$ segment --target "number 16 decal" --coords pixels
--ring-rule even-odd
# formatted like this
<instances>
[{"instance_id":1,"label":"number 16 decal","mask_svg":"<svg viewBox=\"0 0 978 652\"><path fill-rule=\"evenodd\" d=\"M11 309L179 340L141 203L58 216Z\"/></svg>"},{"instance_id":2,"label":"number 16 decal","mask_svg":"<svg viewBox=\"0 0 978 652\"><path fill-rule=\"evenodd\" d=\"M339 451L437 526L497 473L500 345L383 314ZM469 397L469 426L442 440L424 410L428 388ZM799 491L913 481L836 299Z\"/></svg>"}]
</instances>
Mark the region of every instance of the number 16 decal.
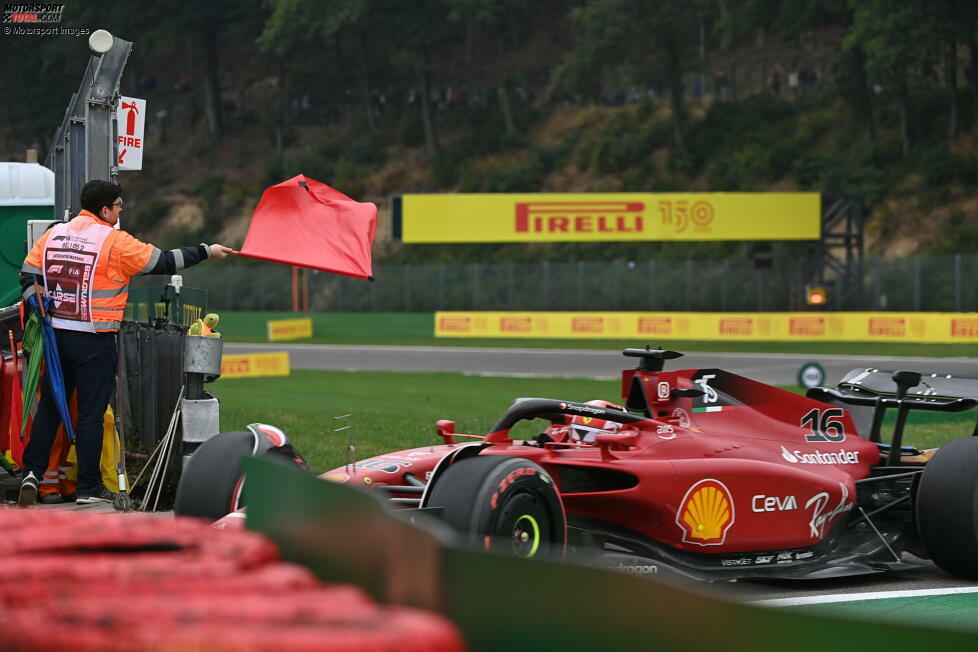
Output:
<instances>
[{"instance_id":1,"label":"number 16 decal","mask_svg":"<svg viewBox=\"0 0 978 652\"><path fill-rule=\"evenodd\" d=\"M811 410L802 417L800 423L801 427L809 427L810 433L805 436L807 442L841 442L845 440L846 436L842 419L844 415L844 410L840 408L831 408L823 410L816 408Z\"/></svg>"}]
</instances>

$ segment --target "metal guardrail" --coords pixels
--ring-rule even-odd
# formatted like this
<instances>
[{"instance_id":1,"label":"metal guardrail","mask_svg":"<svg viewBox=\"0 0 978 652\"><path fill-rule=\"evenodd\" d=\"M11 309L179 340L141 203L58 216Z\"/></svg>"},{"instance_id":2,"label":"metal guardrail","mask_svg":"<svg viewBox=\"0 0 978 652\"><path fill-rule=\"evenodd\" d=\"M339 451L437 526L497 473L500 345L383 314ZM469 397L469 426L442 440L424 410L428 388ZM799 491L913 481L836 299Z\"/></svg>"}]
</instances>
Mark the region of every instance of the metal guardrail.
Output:
<instances>
[{"instance_id":1,"label":"metal guardrail","mask_svg":"<svg viewBox=\"0 0 978 652\"><path fill-rule=\"evenodd\" d=\"M439 310L622 310L675 311L805 311L805 285L809 278L803 259L775 258L769 268L756 268L752 260L742 258L711 260L667 260L436 264L374 264L376 282L372 283L314 271L309 273L309 309L313 311L383 312L425 312ZM950 255L942 256L916 256L896 259L864 258L855 275L826 281L829 310L939 311L960 312L978 311L978 285L967 281L978 276L978 255ZM207 289L209 310L287 311L291 309L291 269L286 266L231 259L220 264L184 270L185 284Z\"/></svg>"}]
</instances>

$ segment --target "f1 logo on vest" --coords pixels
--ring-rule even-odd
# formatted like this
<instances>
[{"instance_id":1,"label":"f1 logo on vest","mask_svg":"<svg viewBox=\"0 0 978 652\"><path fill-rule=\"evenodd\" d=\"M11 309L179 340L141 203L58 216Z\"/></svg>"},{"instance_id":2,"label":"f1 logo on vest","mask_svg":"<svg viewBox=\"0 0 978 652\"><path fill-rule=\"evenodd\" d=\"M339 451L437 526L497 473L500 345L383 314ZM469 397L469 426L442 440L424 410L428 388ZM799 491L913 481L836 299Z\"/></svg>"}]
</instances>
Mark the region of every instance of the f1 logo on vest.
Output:
<instances>
[{"instance_id":1,"label":"f1 logo on vest","mask_svg":"<svg viewBox=\"0 0 978 652\"><path fill-rule=\"evenodd\" d=\"M47 271L48 274L60 274L63 268L63 265L59 265L55 264L50 266Z\"/></svg>"}]
</instances>

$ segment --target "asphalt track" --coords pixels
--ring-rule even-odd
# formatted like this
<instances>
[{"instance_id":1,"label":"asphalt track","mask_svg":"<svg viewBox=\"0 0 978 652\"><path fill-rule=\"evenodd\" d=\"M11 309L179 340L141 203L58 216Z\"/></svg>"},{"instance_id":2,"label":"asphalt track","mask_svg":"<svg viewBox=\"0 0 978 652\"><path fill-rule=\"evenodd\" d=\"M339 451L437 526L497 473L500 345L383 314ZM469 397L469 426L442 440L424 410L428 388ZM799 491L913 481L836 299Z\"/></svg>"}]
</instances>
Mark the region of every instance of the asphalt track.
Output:
<instances>
[{"instance_id":1,"label":"asphalt track","mask_svg":"<svg viewBox=\"0 0 978 652\"><path fill-rule=\"evenodd\" d=\"M580 377L610 379L619 378L621 369L632 366L636 360L622 357L619 351L499 348L317 345L303 344L251 344L225 343L224 350L228 354L279 351L289 351L291 368L351 371L449 372L478 375L534 377ZM864 356L741 353L688 353L682 358L671 362L666 368L721 368L768 384L785 385L796 383L799 367L808 362L817 361L826 371L826 386L833 386L845 373L855 368L872 368L888 370L908 370L978 378L978 360L971 358L870 357ZM797 606L801 601L879 600L878 593L962 590L961 600L974 605L971 614L978 614L978 583L961 580L945 574L928 561L922 568L894 573L837 579L800 582L749 582L715 585L715 589L738 598L780 606ZM792 599L791 603L768 603L763 601Z\"/></svg>"},{"instance_id":2,"label":"asphalt track","mask_svg":"<svg viewBox=\"0 0 978 652\"><path fill-rule=\"evenodd\" d=\"M607 379L620 378L620 370L635 365L636 359L623 357L616 348L607 351L591 350L447 347L372 346L350 346L270 343L252 344L225 343L224 349L227 354L279 351L289 351L292 369L308 369L353 371L453 372L466 374L526 377L581 377ZM668 362L666 369L703 368L719 368L769 384L784 385L796 383L799 369L804 363L816 361L826 370L826 385L831 385L853 368L872 368L888 370L908 370L978 378L978 360L971 358L885 358L865 356L743 353L687 353L682 358Z\"/></svg>"}]
</instances>

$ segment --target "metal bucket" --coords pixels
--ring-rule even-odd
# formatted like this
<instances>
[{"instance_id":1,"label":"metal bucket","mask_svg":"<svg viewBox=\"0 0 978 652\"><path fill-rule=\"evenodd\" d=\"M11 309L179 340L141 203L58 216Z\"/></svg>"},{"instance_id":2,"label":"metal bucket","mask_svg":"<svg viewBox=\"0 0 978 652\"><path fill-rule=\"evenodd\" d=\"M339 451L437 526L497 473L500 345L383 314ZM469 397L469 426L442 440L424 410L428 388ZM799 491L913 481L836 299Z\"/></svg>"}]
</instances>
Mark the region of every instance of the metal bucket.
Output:
<instances>
[{"instance_id":1,"label":"metal bucket","mask_svg":"<svg viewBox=\"0 0 978 652\"><path fill-rule=\"evenodd\" d=\"M188 334L185 338L184 359L184 372L189 373L198 373L215 378L220 376L223 347L223 339L218 337L193 336Z\"/></svg>"}]
</instances>

